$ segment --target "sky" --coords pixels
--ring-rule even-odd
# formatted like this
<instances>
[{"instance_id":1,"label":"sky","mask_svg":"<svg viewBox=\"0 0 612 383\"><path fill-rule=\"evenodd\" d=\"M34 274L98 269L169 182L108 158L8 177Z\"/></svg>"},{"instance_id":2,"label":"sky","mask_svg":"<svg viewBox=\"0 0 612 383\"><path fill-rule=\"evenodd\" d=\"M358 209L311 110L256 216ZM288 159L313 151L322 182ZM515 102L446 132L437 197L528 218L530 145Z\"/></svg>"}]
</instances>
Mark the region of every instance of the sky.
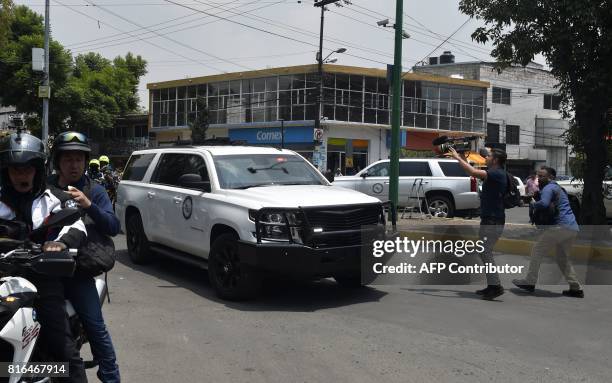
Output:
<instances>
[{"instance_id":1,"label":"sky","mask_svg":"<svg viewBox=\"0 0 612 383\"><path fill-rule=\"evenodd\" d=\"M110 59L130 52L143 57L148 63L148 72L141 80L139 87L140 104L146 109L148 102L147 83L179 79L231 72L315 63L319 40L320 8L315 8L313 0L87 0L51 0L50 14L52 37L61 43L74 54L96 52ZM392 64L394 51L394 29L377 26L377 21L390 19L389 27L395 23L395 0L340 0L341 8L330 4L325 15L324 40L324 57L337 48L346 48L347 52L330 56L337 59L337 64L386 69L386 64ZM468 61L492 60L489 54L491 48L473 42L470 36L482 22L470 19L458 10L459 0L404 0L403 29L411 36L403 42L403 63L404 71L430 56L438 56L447 50L453 51L457 62ZM13 3L25 5L44 15L44 0L15 0Z\"/></svg>"}]
</instances>

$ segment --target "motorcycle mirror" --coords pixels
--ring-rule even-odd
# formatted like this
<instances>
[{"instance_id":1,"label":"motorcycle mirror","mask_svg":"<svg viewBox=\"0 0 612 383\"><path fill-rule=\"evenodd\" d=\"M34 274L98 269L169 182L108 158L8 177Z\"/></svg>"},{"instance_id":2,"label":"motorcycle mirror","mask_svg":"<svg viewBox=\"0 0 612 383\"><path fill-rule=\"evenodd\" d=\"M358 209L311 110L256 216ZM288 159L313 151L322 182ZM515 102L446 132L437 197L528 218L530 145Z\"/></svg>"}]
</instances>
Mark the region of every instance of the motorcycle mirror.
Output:
<instances>
[{"instance_id":1,"label":"motorcycle mirror","mask_svg":"<svg viewBox=\"0 0 612 383\"><path fill-rule=\"evenodd\" d=\"M80 210L71 208L67 208L59 211L51 216L48 221L30 233L30 238L40 233L43 233L52 228L61 227L65 226L70 225L78 220L81 216Z\"/></svg>"},{"instance_id":2,"label":"motorcycle mirror","mask_svg":"<svg viewBox=\"0 0 612 383\"><path fill-rule=\"evenodd\" d=\"M74 273L76 265L75 260L71 257L67 251L60 251L58 252L45 252L34 261L31 266L32 270L40 274L56 277L71 277Z\"/></svg>"}]
</instances>

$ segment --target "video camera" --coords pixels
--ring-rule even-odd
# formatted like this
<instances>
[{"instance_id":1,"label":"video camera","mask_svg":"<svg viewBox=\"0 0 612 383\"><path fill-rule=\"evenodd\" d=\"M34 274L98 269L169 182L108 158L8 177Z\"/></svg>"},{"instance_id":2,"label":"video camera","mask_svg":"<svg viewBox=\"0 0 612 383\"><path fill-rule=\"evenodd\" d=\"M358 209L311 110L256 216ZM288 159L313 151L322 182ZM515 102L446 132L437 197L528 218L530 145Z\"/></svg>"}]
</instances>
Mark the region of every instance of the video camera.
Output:
<instances>
[{"instance_id":1,"label":"video camera","mask_svg":"<svg viewBox=\"0 0 612 383\"><path fill-rule=\"evenodd\" d=\"M432 140L432 144L434 147L434 152L439 155L447 153L452 146L457 152L467 152L471 150L471 141L475 141L479 138L478 136L456 137L441 136Z\"/></svg>"}]
</instances>

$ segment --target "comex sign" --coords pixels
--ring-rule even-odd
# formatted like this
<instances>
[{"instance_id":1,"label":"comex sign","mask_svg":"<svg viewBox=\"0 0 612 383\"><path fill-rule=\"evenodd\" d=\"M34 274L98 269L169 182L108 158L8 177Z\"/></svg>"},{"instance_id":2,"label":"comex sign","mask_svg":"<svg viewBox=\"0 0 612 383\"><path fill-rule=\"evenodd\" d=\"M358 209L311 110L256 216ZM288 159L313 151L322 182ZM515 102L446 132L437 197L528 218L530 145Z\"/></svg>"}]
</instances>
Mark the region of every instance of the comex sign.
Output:
<instances>
[{"instance_id":1,"label":"comex sign","mask_svg":"<svg viewBox=\"0 0 612 383\"><path fill-rule=\"evenodd\" d=\"M260 142L281 141L282 139L282 133L279 131L257 131L256 138L257 141Z\"/></svg>"}]
</instances>

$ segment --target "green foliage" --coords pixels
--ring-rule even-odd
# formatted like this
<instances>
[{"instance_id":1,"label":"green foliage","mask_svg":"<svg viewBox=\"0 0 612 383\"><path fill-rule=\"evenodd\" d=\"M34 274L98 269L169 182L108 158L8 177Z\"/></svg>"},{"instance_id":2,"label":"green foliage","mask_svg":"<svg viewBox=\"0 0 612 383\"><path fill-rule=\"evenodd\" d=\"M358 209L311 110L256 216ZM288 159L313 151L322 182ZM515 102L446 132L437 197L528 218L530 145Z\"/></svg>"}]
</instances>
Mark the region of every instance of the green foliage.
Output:
<instances>
[{"instance_id":1,"label":"green foliage","mask_svg":"<svg viewBox=\"0 0 612 383\"><path fill-rule=\"evenodd\" d=\"M129 53L125 58L118 57L111 61L96 53L88 53L75 57L74 71L65 88L58 92L56 98L62 102L70 102L71 106L69 113L70 119L68 124L71 129L92 131L99 131L109 129L113 126L115 116L125 114L137 110L138 105L137 88L140 76L146 73L146 63L140 56L136 57Z\"/></svg>"},{"instance_id":2,"label":"green foliage","mask_svg":"<svg viewBox=\"0 0 612 383\"><path fill-rule=\"evenodd\" d=\"M584 166L575 165L583 170L585 185L583 205L592 206L593 210L583 211L585 222L593 224L605 223L600 188L603 178L603 169L608 161L608 148L604 138L608 130L610 119L606 112L612 105L612 72L609 67L612 60L612 3L608 1L592 0L513 0L461 0L459 7L462 12L484 22L485 26L476 29L471 37L480 43L491 42L494 48L490 54L496 58L498 71L512 64L527 65L538 53L543 55L559 83L558 90L562 100L562 110L565 117L570 119L570 130L566 135L567 143L574 146L573 150L580 158L584 158Z\"/></svg>"},{"instance_id":3,"label":"green foliage","mask_svg":"<svg viewBox=\"0 0 612 383\"><path fill-rule=\"evenodd\" d=\"M191 130L191 136L193 144L199 144L203 143L206 139L206 132L209 126L209 113L206 104L206 99L202 97L198 97L196 100L197 111L194 120L188 122L189 126Z\"/></svg>"},{"instance_id":4,"label":"green foliage","mask_svg":"<svg viewBox=\"0 0 612 383\"><path fill-rule=\"evenodd\" d=\"M117 57L113 60L107 59L96 53L79 54L73 61L70 53L59 42L50 40L50 74L51 98L49 116L50 133L68 128L89 131L93 136L100 136L102 130L112 128L115 116L132 112L138 110L138 98L137 93L139 80L146 72L146 61L129 53L124 57ZM42 47L44 40L44 25L42 17L24 6L14 7L9 24L8 41L4 49L0 50L0 98L3 105L14 105L21 112L39 116L31 120L34 127L42 112L41 99L37 97L38 86L42 84L43 73L31 71L31 47Z\"/></svg>"},{"instance_id":5,"label":"green foliage","mask_svg":"<svg viewBox=\"0 0 612 383\"><path fill-rule=\"evenodd\" d=\"M4 50L5 45L8 41L8 36L10 32L9 23L13 16L13 5L11 0L0 0L0 51Z\"/></svg>"}]
</instances>

